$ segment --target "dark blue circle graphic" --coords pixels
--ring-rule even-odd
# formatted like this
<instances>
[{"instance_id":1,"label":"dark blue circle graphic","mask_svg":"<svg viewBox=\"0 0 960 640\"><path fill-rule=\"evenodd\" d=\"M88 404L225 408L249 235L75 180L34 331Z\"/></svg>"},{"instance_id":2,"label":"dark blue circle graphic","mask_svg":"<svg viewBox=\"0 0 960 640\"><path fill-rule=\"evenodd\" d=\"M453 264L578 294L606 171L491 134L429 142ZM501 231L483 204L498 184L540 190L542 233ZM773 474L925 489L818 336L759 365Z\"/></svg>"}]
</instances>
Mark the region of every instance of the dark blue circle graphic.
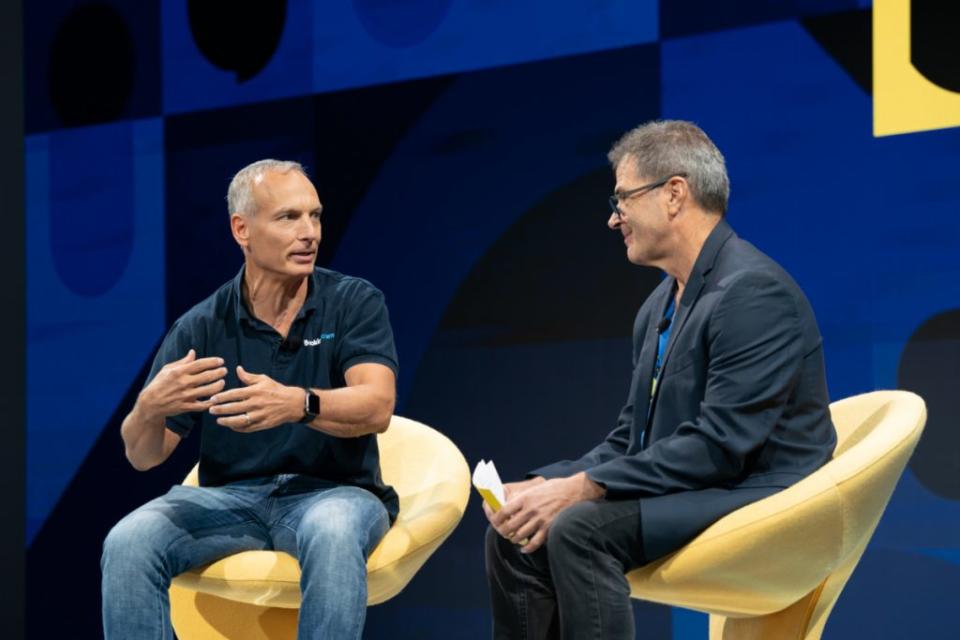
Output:
<instances>
[{"instance_id":1,"label":"dark blue circle graphic","mask_svg":"<svg viewBox=\"0 0 960 640\"><path fill-rule=\"evenodd\" d=\"M353 5L360 22L371 37L388 46L395 48L404 48L413 46L425 40L440 26L453 0L409 0L405 2L397 2L393 0L354 0Z\"/></svg>"},{"instance_id":2,"label":"dark blue circle graphic","mask_svg":"<svg viewBox=\"0 0 960 640\"><path fill-rule=\"evenodd\" d=\"M960 309L951 309L937 314L925 320L909 339L901 356L898 372L898 387L918 393L927 403L928 418L923 435L909 464L917 479L928 489L939 496L953 500L960 500L960 414L956 400L960 382Z\"/></svg>"},{"instance_id":3,"label":"dark blue circle graphic","mask_svg":"<svg viewBox=\"0 0 960 640\"><path fill-rule=\"evenodd\" d=\"M54 266L61 281L76 294L87 297L98 297L110 290L119 280L125 271L131 257L134 233L132 215L119 209L104 212L104 217L94 223L72 215L65 208L55 207L51 215L51 247Z\"/></svg>"},{"instance_id":4,"label":"dark blue circle graphic","mask_svg":"<svg viewBox=\"0 0 960 640\"><path fill-rule=\"evenodd\" d=\"M101 132L97 152L111 162L85 157L76 150L81 147L78 141L64 142L64 147L51 155L50 251L54 268L62 283L75 293L85 297L97 297L109 291L122 277L132 256L135 233L134 206L134 173L129 159L133 154L131 137L127 130L116 128Z\"/></svg>"},{"instance_id":5,"label":"dark blue circle graphic","mask_svg":"<svg viewBox=\"0 0 960 640\"><path fill-rule=\"evenodd\" d=\"M956 594L960 588L960 566L948 560L929 556L913 550L900 550L872 547L867 550L840 596L838 603L826 623L823 638L869 638L873 640L899 640L903 639L952 640L958 636L955 625L944 619L945 612L955 607ZM921 527L926 524L921 521L915 525Z\"/></svg>"}]
</instances>

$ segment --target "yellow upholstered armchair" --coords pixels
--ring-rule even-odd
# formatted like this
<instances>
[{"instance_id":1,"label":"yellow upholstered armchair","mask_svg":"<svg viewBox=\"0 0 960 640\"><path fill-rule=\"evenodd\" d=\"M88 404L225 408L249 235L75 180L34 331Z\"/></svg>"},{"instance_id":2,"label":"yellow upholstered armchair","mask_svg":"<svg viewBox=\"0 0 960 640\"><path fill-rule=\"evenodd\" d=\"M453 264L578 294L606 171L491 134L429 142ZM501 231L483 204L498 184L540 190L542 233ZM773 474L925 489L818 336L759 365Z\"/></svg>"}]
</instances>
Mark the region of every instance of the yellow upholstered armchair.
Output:
<instances>
[{"instance_id":1,"label":"yellow upholstered armchair","mask_svg":"<svg viewBox=\"0 0 960 640\"><path fill-rule=\"evenodd\" d=\"M633 597L710 613L710 640L819 640L829 614L869 542L899 478L920 437L927 416L923 399L905 391L878 391L831 403L831 413L838 432L838 442L832 461L792 487L736 511L721 519L676 553L627 574Z\"/></svg>"},{"instance_id":2,"label":"yellow upholstered armchair","mask_svg":"<svg viewBox=\"0 0 960 640\"><path fill-rule=\"evenodd\" d=\"M399 593L419 569L460 522L469 496L470 478L468 466L456 446L442 434L413 420L394 416L387 431L378 435L382 474L385 482L393 486L400 498L400 512L397 520L368 558L368 605L379 604ZM299 585L300 571L296 560L286 553L269 551L249 551L233 555L176 577L170 589L171 615L174 628L180 640L211 639L275 640L295 638L300 595ZM183 484L196 485L198 471L195 467Z\"/></svg>"}]
</instances>

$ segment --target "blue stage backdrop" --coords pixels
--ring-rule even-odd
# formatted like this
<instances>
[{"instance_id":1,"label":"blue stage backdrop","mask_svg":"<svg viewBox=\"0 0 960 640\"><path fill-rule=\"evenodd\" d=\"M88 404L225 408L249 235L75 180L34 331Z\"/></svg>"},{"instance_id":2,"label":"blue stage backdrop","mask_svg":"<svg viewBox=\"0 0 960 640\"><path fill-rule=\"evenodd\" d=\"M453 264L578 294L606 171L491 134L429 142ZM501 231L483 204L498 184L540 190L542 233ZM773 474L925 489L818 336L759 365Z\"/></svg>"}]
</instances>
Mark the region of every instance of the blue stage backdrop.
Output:
<instances>
[{"instance_id":1,"label":"blue stage backdrop","mask_svg":"<svg viewBox=\"0 0 960 640\"><path fill-rule=\"evenodd\" d=\"M621 240L605 227L613 180L604 154L622 131L658 116L696 120L726 154L733 184L729 220L739 233L783 264L809 294L824 334L831 398L896 386L921 392L930 406L928 428L869 548L828 622L825 638L955 638L958 629L949 615L960 586L960 434L955 396L960 383L960 206L956 176L960 137L960 74L957 38L929 17L935 3L913 0L913 63L926 80L958 101L943 128L879 137L873 135L875 61L871 23L890 0L745 1L653 0L482 2L470 0L233 3L229 11L203 0L53 0L26 5L28 337L28 626L30 638L100 638L99 557L103 536L122 515L181 479L197 458L197 438L188 438L165 466L141 475L125 462L118 427L143 383L156 347L173 320L236 272L242 259L229 234L224 193L235 170L265 156L304 162L326 206L320 264L369 279L386 293L401 358L398 411L447 433L471 463L490 457L510 479L550 460L577 455L610 431L628 388L632 316L661 275L627 264ZM491 630L481 554L484 520L475 497L461 525L400 596L369 611L367 638L486 638ZM635 611L645 638L706 638L706 617L639 602ZM940 23L959 24L957 11L942 8Z\"/></svg>"}]
</instances>

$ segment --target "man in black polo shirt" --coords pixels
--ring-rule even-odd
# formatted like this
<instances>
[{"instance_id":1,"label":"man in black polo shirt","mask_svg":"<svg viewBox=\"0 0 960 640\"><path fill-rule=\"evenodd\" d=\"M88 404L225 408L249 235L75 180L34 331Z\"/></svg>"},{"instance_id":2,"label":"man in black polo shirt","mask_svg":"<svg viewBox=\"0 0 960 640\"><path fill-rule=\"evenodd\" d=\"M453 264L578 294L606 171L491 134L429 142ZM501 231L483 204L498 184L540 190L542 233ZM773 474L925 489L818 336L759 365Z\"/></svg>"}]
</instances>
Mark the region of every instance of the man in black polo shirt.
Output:
<instances>
[{"instance_id":1,"label":"man in black polo shirt","mask_svg":"<svg viewBox=\"0 0 960 640\"><path fill-rule=\"evenodd\" d=\"M315 189L298 163L263 159L239 171L227 190L231 229L246 261L237 276L175 322L155 358L148 380L121 429L128 459L140 471L165 462L183 437L200 427L200 487L177 486L123 518L106 537L102 561L103 624L106 638L172 637L167 590L172 578L186 570L247 549L277 549L297 557L302 568L299 638L360 638L366 608L366 558L395 519L399 504L395 492L381 480L376 433L386 430L394 407L397 359L383 294L366 281L313 266L321 236L321 204Z\"/></svg>"}]
</instances>

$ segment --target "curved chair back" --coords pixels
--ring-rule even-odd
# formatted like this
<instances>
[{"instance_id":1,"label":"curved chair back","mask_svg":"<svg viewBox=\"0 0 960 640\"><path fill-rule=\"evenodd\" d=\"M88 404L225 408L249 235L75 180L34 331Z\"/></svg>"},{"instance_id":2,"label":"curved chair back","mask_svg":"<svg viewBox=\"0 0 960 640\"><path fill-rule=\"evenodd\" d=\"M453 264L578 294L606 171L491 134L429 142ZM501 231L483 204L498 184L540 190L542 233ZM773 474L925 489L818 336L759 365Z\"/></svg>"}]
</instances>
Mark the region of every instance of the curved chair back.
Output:
<instances>
[{"instance_id":1,"label":"curved chair back","mask_svg":"<svg viewBox=\"0 0 960 640\"><path fill-rule=\"evenodd\" d=\"M406 585L427 559L451 533L464 514L470 492L470 472L466 461L453 442L439 432L413 420L395 416L388 430L378 436L382 474L385 482L395 488L400 500L400 516L368 559L368 604L377 604L394 596Z\"/></svg>"},{"instance_id":2,"label":"curved chair back","mask_svg":"<svg viewBox=\"0 0 960 640\"><path fill-rule=\"evenodd\" d=\"M831 462L790 488L727 515L677 552L628 574L633 596L711 613L711 639L771 638L813 640L819 638L829 614L863 552L920 437L927 413L922 398L905 391L881 391L848 398L831 404L831 413L838 431L838 444Z\"/></svg>"}]
</instances>

